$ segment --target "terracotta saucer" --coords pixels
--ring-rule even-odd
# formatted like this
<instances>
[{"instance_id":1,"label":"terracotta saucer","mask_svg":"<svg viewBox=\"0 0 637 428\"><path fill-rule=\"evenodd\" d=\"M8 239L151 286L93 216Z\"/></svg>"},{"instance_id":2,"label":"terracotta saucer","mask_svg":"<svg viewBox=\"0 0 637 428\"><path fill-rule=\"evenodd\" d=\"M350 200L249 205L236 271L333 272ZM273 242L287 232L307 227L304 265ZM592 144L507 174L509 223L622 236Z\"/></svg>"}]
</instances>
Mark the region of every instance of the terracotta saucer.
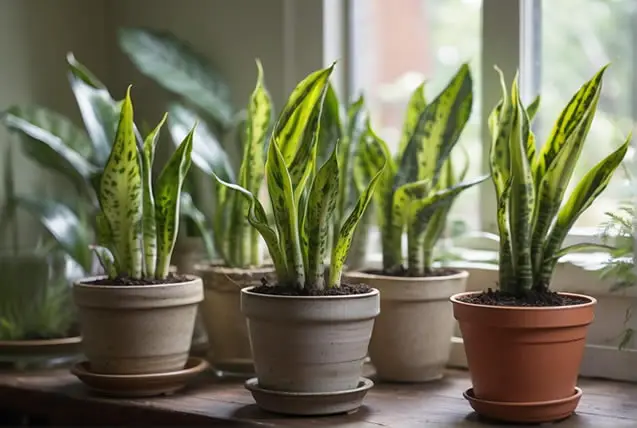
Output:
<instances>
[{"instance_id":1,"label":"terracotta saucer","mask_svg":"<svg viewBox=\"0 0 637 428\"><path fill-rule=\"evenodd\" d=\"M299 393L268 390L258 387L258 378L251 378L245 382L245 386L252 394L258 406L267 411L289 415L307 416L330 415L351 412L358 409L369 389L374 386L374 382L367 378L361 377L357 388L349 390L324 393Z\"/></svg>"},{"instance_id":2,"label":"terracotta saucer","mask_svg":"<svg viewBox=\"0 0 637 428\"><path fill-rule=\"evenodd\" d=\"M92 390L101 394L116 397L147 397L172 394L186 386L187 382L200 373L207 369L209 365L206 360L196 357L190 357L182 370L165 373L133 375L118 375L98 374L90 372L89 363L85 361L78 363L72 367L71 373L77 377Z\"/></svg>"},{"instance_id":3,"label":"terracotta saucer","mask_svg":"<svg viewBox=\"0 0 637 428\"><path fill-rule=\"evenodd\" d=\"M565 399L541 402L513 403L515 402L500 402L488 401L475 398L473 394L473 388L470 388L463 393L464 398L469 401L472 408L480 415L487 418L504 422L521 423L541 423L554 422L567 418L573 414L579 402L582 395L582 390L576 387L573 395Z\"/></svg>"},{"instance_id":4,"label":"terracotta saucer","mask_svg":"<svg viewBox=\"0 0 637 428\"><path fill-rule=\"evenodd\" d=\"M27 340L18 340L0 341L0 364L7 364L22 368L35 367L51 367L59 365L68 364L78 361L82 356L82 338L80 336L55 339Z\"/></svg>"}]
</instances>

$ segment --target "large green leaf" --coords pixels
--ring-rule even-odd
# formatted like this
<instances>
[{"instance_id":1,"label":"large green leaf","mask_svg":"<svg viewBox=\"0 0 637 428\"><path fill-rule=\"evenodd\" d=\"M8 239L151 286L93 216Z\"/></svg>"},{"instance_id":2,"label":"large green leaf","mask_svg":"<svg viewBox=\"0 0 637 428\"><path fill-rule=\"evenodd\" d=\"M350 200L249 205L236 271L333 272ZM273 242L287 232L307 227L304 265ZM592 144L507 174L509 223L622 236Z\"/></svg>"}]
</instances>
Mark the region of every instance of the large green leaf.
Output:
<instances>
[{"instance_id":1,"label":"large green leaf","mask_svg":"<svg viewBox=\"0 0 637 428\"><path fill-rule=\"evenodd\" d=\"M104 165L109 156L111 145L115 137L121 105L113 99L103 84L95 79L88 69L76 60L73 54L69 53L67 57L69 68L69 80L88 134L92 140L94 157L93 162L98 165Z\"/></svg>"},{"instance_id":2,"label":"large green leaf","mask_svg":"<svg viewBox=\"0 0 637 428\"><path fill-rule=\"evenodd\" d=\"M230 92L229 87L224 78L211 65L205 58L197 53L188 45L169 32L145 28L121 28L118 32L118 38L120 46L140 71L154 80L166 89L184 97L210 114L216 122L225 127L231 124L233 110L230 100Z\"/></svg>"},{"instance_id":3,"label":"large green leaf","mask_svg":"<svg viewBox=\"0 0 637 428\"><path fill-rule=\"evenodd\" d=\"M50 199L44 199L25 196L18 196L16 199L18 206L26 210L32 215L39 220L42 225L47 229L59 245L61 249L73 259L83 269L85 274L91 274L92 260L91 253L88 248L91 243L91 232L88 224L83 224L78 216L73 211L63 204Z\"/></svg>"},{"instance_id":4,"label":"large green leaf","mask_svg":"<svg viewBox=\"0 0 637 428\"><path fill-rule=\"evenodd\" d=\"M174 143L181 142L190 131L196 123L197 125L193 140L192 162L200 169L208 175L215 174L223 180L234 183L236 180L233 169L227 155L217 138L202 119L193 111L177 103L169 104L168 126Z\"/></svg>"},{"instance_id":5,"label":"large green leaf","mask_svg":"<svg viewBox=\"0 0 637 428\"><path fill-rule=\"evenodd\" d=\"M328 83L328 87L326 93L323 104L323 110L321 116L321 121L319 137L318 159L320 164L326 162L329 158L337 142L343 138L343 126L341 122L341 107L336 92L331 84L332 83Z\"/></svg>"},{"instance_id":6,"label":"large green leaf","mask_svg":"<svg viewBox=\"0 0 637 428\"><path fill-rule=\"evenodd\" d=\"M199 232L199 234L203 240L205 249L209 260L213 259L215 254L212 233L208 226L206 217L195 205L191 195L189 193L182 190L180 200L180 211L182 215L192 220Z\"/></svg>"},{"instance_id":7,"label":"large green leaf","mask_svg":"<svg viewBox=\"0 0 637 428\"><path fill-rule=\"evenodd\" d=\"M157 231L157 262L156 277L163 278L168 275L172 253L179 231L181 193L183 185L191 164L191 157L195 127L190 132L181 143L165 165L158 178L155 194L155 211Z\"/></svg>"},{"instance_id":8,"label":"large green leaf","mask_svg":"<svg viewBox=\"0 0 637 428\"><path fill-rule=\"evenodd\" d=\"M103 213L109 224L112 240L117 258L121 264L118 268L118 274L127 274L134 278L140 278L142 274L142 217L143 213L142 178L138 154L138 148L134 131L133 118L133 109L129 87L122 108L116 136L111 152L102 175L99 198Z\"/></svg>"},{"instance_id":9,"label":"large green leaf","mask_svg":"<svg viewBox=\"0 0 637 428\"><path fill-rule=\"evenodd\" d=\"M404 123L396 159L402 159L404 151L412 137L417 126L420 118L426 107L426 102L424 92L424 88L425 82L423 82L413 91L408 104L407 107L406 117Z\"/></svg>"},{"instance_id":10,"label":"large green leaf","mask_svg":"<svg viewBox=\"0 0 637 428\"><path fill-rule=\"evenodd\" d=\"M324 261L327 254L330 220L336 206L337 193L339 188L339 182L334 178L339 176L338 153L338 143L332 154L325 164L320 168L312 184L307 207L307 213L304 219L304 224L301 229L303 234L303 253L306 257L305 268L308 288L324 289Z\"/></svg>"}]
</instances>

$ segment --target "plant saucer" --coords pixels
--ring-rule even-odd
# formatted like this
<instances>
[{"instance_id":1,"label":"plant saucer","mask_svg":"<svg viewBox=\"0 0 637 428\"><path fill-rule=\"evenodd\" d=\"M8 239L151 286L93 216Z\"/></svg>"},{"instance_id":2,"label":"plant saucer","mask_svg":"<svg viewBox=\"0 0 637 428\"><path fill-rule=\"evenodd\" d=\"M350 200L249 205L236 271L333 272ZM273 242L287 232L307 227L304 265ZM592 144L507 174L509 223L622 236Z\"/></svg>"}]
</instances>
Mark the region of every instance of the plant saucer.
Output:
<instances>
[{"instance_id":1,"label":"plant saucer","mask_svg":"<svg viewBox=\"0 0 637 428\"><path fill-rule=\"evenodd\" d=\"M150 374L122 375L100 374L90 372L90 364L86 361L81 362L72 367L71 373L77 377L92 390L101 394L121 398L148 397L172 394L185 387L188 382L209 367L208 362L202 358L190 357L184 369L170 372Z\"/></svg>"},{"instance_id":2,"label":"plant saucer","mask_svg":"<svg viewBox=\"0 0 637 428\"><path fill-rule=\"evenodd\" d=\"M78 336L53 339L21 340L8 340L0 341L0 365L11 365L15 368L21 369L36 368L49 368L61 365L71 364L82 358L82 338Z\"/></svg>"},{"instance_id":3,"label":"plant saucer","mask_svg":"<svg viewBox=\"0 0 637 428\"><path fill-rule=\"evenodd\" d=\"M582 390L576 386L573 395L564 399L540 402L497 402L478 399L473 395L473 388L470 388L463 393L464 398L469 401L472 408L481 416L491 419L505 422L520 423L542 423L555 422L567 418L573 414L579 402L582 395Z\"/></svg>"},{"instance_id":4,"label":"plant saucer","mask_svg":"<svg viewBox=\"0 0 637 428\"><path fill-rule=\"evenodd\" d=\"M267 411L289 415L304 416L330 415L351 412L358 409L367 393L374 385L373 381L367 378L361 377L357 388L349 390L333 392L307 393L276 391L264 389L258 386L258 379L254 377L245 382L245 387L250 391L258 406Z\"/></svg>"}]
</instances>

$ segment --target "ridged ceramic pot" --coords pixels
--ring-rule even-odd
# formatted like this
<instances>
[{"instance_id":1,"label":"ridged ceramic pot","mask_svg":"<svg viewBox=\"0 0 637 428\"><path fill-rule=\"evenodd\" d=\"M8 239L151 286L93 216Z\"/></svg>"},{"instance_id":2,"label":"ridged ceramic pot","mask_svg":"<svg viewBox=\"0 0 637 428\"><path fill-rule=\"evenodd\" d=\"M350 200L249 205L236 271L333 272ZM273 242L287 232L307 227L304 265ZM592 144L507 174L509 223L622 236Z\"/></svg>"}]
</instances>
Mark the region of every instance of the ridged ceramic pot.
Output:
<instances>
[{"instance_id":1,"label":"ridged ceramic pot","mask_svg":"<svg viewBox=\"0 0 637 428\"><path fill-rule=\"evenodd\" d=\"M363 283L379 290L380 296L381 311L375 323L369 349L370 358L380 380L398 382L424 382L439 379L443 376L451 351L451 343L455 322L449 300L452 295L465 291L469 273L463 270L451 275L426 277L394 277L363 272L349 271L343 274L343 281L350 284Z\"/></svg>"},{"instance_id":2,"label":"ridged ceramic pot","mask_svg":"<svg viewBox=\"0 0 637 428\"><path fill-rule=\"evenodd\" d=\"M213 368L223 375L254 375L254 367L246 319L245 315L240 312L241 288L261 285L261 279L266 278L273 279L274 273L273 267L268 266L260 268L244 269L224 267L217 263L204 265L197 265L195 269L203 280L204 286L204 300L200 306L200 313L202 317L209 343L208 358Z\"/></svg>"},{"instance_id":3,"label":"ridged ceramic pot","mask_svg":"<svg viewBox=\"0 0 637 428\"><path fill-rule=\"evenodd\" d=\"M494 306L469 303L462 300L463 296L479 293L462 293L451 297L453 311L461 331L473 387L467 397L476 411L490 418L519 423L539 423L556 421L567 417L574 412L582 394L576 390L579 371L584 352L588 326L593 322L596 300L588 296L566 293L559 294L583 300L582 304L554 307L522 307Z\"/></svg>"},{"instance_id":4,"label":"ridged ceramic pot","mask_svg":"<svg viewBox=\"0 0 637 428\"><path fill-rule=\"evenodd\" d=\"M200 277L188 276L188 281L178 283L151 285L96 285L87 283L100 278L90 278L74 283L73 296L78 312L84 352L89 361L91 372L102 374L118 374L122 375L164 373L183 369L188 359L198 305L203 299L203 286Z\"/></svg>"},{"instance_id":5,"label":"ridged ceramic pot","mask_svg":"<svg viewBox=\"0 0 637 428\"><path fill-rule=\"evenodd\" d=\"M241 290L241 310L247 318L256 374L260 388L291 393L323 393L340 392L357 388L361 380L362 364L366 356L374 322L380 311L380 302L378 289L365 294L335 296L284 296L253 293L251 287Z\"/></svg>"}]
</instances>

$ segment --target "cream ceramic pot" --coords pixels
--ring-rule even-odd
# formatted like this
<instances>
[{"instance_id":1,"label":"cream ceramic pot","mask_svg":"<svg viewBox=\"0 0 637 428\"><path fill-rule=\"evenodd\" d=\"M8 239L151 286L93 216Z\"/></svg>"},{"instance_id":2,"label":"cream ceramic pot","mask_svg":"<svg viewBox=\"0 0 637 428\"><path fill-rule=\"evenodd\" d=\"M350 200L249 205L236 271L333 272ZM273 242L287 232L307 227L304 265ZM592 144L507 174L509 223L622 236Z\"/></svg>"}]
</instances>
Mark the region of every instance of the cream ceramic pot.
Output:
<instances>
[{"instance_id":1,"label":"cream ceramic pot","mask_svg":"<svg viewBox=\"0 0 637 428\"><path fill-rule=\"evenodd\" d=\"M241 310L247 318L256 373L260 388L277 391L308 393L326 393L356 389L361 379L363 361L366 356L374 322L380 311L380 303L378 289L366 294L338 296L279 296L254 293L249 286L241 291Z\"/></svg>"},{"instance_id":2,"label":"cream ceramic pot","mask_svg":"<svg viewBox=\"0 0 637 428\"><path fill-rule=\"evenodd\" d=\"M468 275L467 271L460 271L456 274L446 276L413 278L384 276L361 272L344 272L343 281L350 284L364 283L379 290L380 298L381 312L375 323L369 350L371 361L375 368L379 379L388 381L407 382L423 382L442 378L451 350L451 339L454 331L455 321L449 299L452 295L465 291Z\"/></svg>"},{"instance_id":3,"label":"cream ceramic pot","mask_svg":"<svg viewBox=\"0 0 637 428\"><path fill-rule=\"evenodd\" d=\"M188 276L189 280L181 283L133 286L116 286L85 284L99 278L91 278L75 283L73 289L73 297L78 310L84 352L89 361L91 372L105 374L139 374L162 373L183 369L187 361L194 327L198 304L203 300L203 286L200 277Z\"/></svg>"}]
</instances>

